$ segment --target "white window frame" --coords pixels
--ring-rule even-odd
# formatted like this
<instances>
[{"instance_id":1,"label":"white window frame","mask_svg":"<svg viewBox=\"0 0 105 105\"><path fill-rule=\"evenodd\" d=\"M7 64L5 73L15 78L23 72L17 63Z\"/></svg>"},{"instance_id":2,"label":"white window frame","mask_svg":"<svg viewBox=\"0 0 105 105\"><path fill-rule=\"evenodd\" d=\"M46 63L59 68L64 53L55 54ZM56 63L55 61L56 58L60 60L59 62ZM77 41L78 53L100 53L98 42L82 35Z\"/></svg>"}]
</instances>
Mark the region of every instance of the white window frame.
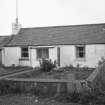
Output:
<instances>
[{"instance_id":1,"label":"white window frame","mask_svg":"<svg viewBox=\"0 0 105 105\"><path fill-rule=\"evenodd\" d=\"M86 46L84 45L77 45L79 46L75 46L76 50L76 59L82 60L86 58ZM80 51L80 49L78 48L82 47L84 49ZM83 53L83 57L81 57L80 53Z\"/></svg>"},{"instance_id":2,"label":"white window frame","mask_svg":"<svg viewBox=\"0 0 105 105\"><path fill-rule=\"evenodd\" d=\"M29 58L29 48L27 47L21 47L21 58ZM25 54L27 54L27 56L22 56ZM22 49L28 49L26 51Z\"/></svg>"}]
</instances>

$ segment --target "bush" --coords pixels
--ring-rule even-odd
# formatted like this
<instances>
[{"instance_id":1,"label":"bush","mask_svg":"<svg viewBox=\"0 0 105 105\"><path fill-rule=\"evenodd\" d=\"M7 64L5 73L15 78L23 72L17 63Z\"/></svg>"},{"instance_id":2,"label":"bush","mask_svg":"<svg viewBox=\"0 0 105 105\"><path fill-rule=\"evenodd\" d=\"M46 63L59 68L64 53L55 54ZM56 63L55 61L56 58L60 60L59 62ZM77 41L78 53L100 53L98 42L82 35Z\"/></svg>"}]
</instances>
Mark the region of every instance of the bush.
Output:
<instances>
[{"instance_id":1,"label":"bush","mask_svg":"<svg viewBox=\"0 0 105 105\"><path fill-rule=\"evenodd\" d=\"M58 101L59 102L67 102L66 98L66 94L61 94L57 95L55 98L54 96L54 100Z\"/></svg>"},{"instance_id":2,"label":"bush","mask_svg":"<svg viewBox=\"0 0 105 105\"><path fill-rule=\"evenodd\" d=\"M42 59L42 61L40 63L40 67L41 71L45 72L49 72L54 68L57 66L50 60Z\"/></svg>"},{"instance_id":3,"label":"bush","mask_svg":"<svg viewBox=\"0 0 105 105\"><path fill-rule=\"evenodd\" d=\"M74 103L78 103L80 99L79 97L79 93L73 92L72 93L68 93L60 94L56 97L55 98L56 101L63 102L69 102L67 103L71 102Z\"/></svg>"},{"instance_id":4,"label":"bush","mask_svg":"<svg viewBox=\"0 0 105 105\"><path fill-rule=\"evenodd\" d=\"M79 100L80 104L84 105L88 105L89 103L93 103L97 100L97 96L93 93L83 93L80 97L80 102Z\"/></svg>"},{"instance_id":5,"label":"bush","mask_svg":"<svg viewBox=\"0 0 105 105\"><path fill-rule=\"evenodd\" d=\"M74 93L69 93L66 97L67 102L72 102L76 103L79 102L80 98L79 97L79 93L73 92Z\"/></svg>"}]
</instances>

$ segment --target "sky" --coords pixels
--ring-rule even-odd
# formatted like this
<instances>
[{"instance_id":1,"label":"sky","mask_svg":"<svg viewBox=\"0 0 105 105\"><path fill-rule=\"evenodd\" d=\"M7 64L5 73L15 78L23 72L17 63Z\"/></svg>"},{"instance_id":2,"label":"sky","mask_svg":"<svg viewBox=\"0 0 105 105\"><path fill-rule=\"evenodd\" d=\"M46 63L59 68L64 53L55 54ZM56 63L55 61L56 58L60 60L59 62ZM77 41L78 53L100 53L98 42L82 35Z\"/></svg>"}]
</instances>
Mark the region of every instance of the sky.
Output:
<instances>
[{"instance_id":1,"label":"sky","mask_svg":"<svg viewBox=\"0 0 105 105\"><path fill-rule=\"evenodd\" d=\"M38 27L49 26L70 25L85 24L104 23L105 23L105 0L18 0L18 13L19 21L24 29L24 27ZM16 14L16 0L0 0L0 35L11 35L12 33L12 23L15 22Z\"/></svg>"}]
</instances>

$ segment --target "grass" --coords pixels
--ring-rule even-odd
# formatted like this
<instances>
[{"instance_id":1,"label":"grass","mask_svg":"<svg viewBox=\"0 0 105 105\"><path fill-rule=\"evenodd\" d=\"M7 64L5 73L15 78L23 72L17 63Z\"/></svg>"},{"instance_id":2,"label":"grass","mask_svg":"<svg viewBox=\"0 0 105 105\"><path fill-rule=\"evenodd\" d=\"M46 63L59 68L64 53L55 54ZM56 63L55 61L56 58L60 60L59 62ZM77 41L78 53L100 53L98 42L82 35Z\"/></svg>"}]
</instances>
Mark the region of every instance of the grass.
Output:
<instances>
[{"instance_id":1,"label":"grass","mask_svg":"<svg viewBox=\"0 0 105 105\"><path fill-rule=\"evenodd\" d=\"M12 76L12 78L39 78L44 79L42 78L47 79L54 78L59 79L63 78L61 79L66 79L67 77L66 73L67 74L70 73L74 73L75 75L76 80L82 80L87 78L94 70L93 68L92 70L92 68L88 70L87 69L83 69L71 68L73 69L67 68L61 68L58 70L54 70L50 72L43 72L39 70L34 70L27 73L20 74L15 76Z\"/></svg>"},{"instance_id":2,"label":"grass","mask_svg":"<svg viewBox=\"0 0 105 105\"><path fill-rule=\"evenodd\" d=\"M48 99L40 99L42 98L38 99L38 102L34 101L36 100L36 97L35 96L31 96L19 95L8 95L6 96L0 96L0 105L80 105L78 104L77 104L73 103L75 104L71 103L64 103L58 102L52 99L46 98Z\"/></svg>"}]
</instances>

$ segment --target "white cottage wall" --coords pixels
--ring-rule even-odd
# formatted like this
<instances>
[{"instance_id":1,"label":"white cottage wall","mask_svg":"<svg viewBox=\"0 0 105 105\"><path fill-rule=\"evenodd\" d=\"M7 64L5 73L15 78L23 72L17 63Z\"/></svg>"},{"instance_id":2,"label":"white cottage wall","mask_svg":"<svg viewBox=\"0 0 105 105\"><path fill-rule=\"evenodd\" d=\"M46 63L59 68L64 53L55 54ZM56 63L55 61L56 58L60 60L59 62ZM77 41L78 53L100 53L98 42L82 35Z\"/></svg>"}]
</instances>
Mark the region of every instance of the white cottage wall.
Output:
<instances>
[{"instance_id":1,"label":"white cottage wall","mask_svg":"<svg viewBox=\"0 0 105 105\"><path fill-rule=\"evenodd\" d=\"M64 66L72 64L72 65L77 66L75 65L80 64L81 66L96 67L98 65L99 59L100 61L102 56L103 57L105 58L105 45L103 44L98 44L94 45L88 45L84 46L86 47L86 55L85 59L80 60L76 59L76 52L75 45L68 45L62 46L60 47L61 51L61 58L60 56L61 62L61 66Z\"/></svg>"},{"instance_id":2,"label":"white cottage wall","mask_svg":"<svg viewBox=\"0 0 105 105\"><path fill-rule=\"evenodd\" d=\"M31 66L30 59L24 60L26 59L22 60L19 60L19 64L17 65L24 66Z\"/></svg>"},{"instance_id":3,"label":"white cottage wall","mask_svg":"<svg viewBox=\"0 0 105 105\"><path fill-rule=\"evenodd\" d=\"M86 64L85 65L92 67L96 67L103 56L104 59L105 57L105 45L103 44L99 44L95 45L87 45L86 48Z\"/></svg>"},{"instance_id":4,"label":"white cottage wall","mask_svg":"<svg viewBox=\"0 0 105 105\"><path fill-rule=\"evenodd\" d=\"M64 46L60 46L60 65L63 67L67 65L73 64L75 59L75 50L73 45L66 45Z\"/></svg>"},{"instance_id":5,"label":"white cottage wall","mask_svg":"<svg viewBox=\"0 0 105 105\"><path fill-rule=\"evenodd\" d=\"M75 45L65 45L59 46L60 48L60 66L63 67L67 65L70 65L71 64L75 66L78 64L82 65L80 66L96 67L98 64L98 63L102 56L103 57L105 58L105 45L103 44L98 44L94 45L88 45L84 46L86 47L85 51L86 49L86 55L85 59L81 60L76 59L76 52ZM11 66L13 64L17 65L16 66L20 65L19 60L21 57L21 48L19 47L5 47L4 49L3 47L2 56L2 61L5 66ZM22 66L30 66L35 67L39 66L39 61L37 60L37 56L36 49L30 49L29 47L29 59L28 61L22 60L21 63ZM57 60L57 46L49 48L49 57L52 61Z\"/></svg>"},{"instance_id":6,"label":"white cottage wall","mask_svg":"<svg viewBox=\"0 0 105 105\"><path fill-rule=\"evenodd\" d=\"M3 59L2 60L4 65L7 66L12 66L10 65L15 64L15 66L18 66L19 64L19 59L21 55L20 51L22 50L18 47L5 47L3 50Z\"/></svg>"}]
</instances>

